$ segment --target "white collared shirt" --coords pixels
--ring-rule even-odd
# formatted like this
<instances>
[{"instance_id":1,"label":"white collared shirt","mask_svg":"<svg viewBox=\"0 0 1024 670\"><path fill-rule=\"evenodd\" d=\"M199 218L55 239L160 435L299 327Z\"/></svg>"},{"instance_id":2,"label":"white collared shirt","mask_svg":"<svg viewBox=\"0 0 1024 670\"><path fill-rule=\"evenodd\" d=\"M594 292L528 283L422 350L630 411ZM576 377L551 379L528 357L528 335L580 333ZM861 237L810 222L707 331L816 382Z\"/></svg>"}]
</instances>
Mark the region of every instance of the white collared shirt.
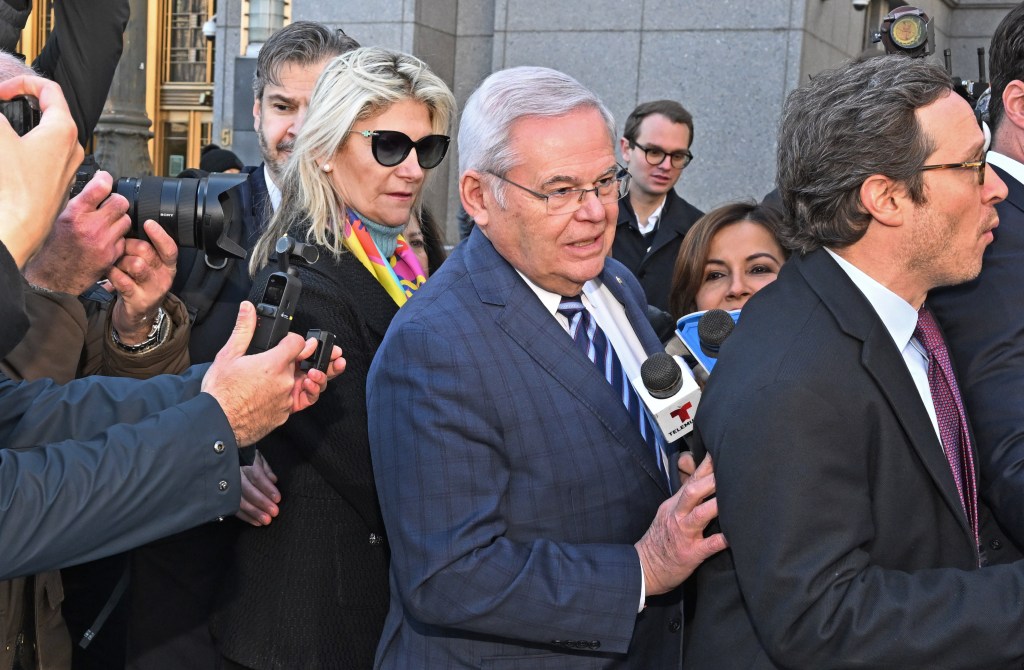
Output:
<instances>
[{"instance_id":1,"label":"white collared shirt","mask_svg":"<svg viewBox=\"0 0 1024 670\"><path fill-rule=\"evenodd\" d=\"M272 179L269 169L264 164L264 175L267 188L268 194L273 211L279 210L282 198L282 194L280 189Z\"/></svg>"},{"instance_id":2,"label":"white collared shirt","mask_svg":"<svg viewBox=\"0 0 1024 670\"><path fill-rule=\"evenodd\" d=\"M880 318L901 353L934 428L941 446L941 437L928 380L928 357L922 345L913 335L918 319L918 312L909 303L855 266L826 247L827 252L832 256L866 298Z\"/></svg>"},{"instance_id":3,"label":"white collared shirt","mask_svg":"<svg viewBox=\"0 0 1024 670\"><path fill-rule=\"evenodd\" d=\"M988 163L998 167L1006 172L1017 181L1024 184L1024 165L1016 160L998 152L994 151L989 151L985 157Z\"/></svg>"},{"instance_id":4,"label":"white collared shirt","mask_svg":"<svg viewBox=\"0 0 1024 670\"><path fill-rule=\"evenodd\" d=\"M655 229L660 221L662 213L667 198L666 196L658 207L648 218L646 222L641 222L638 217L637 222L639 232L643 235L647 235Z\"/></svg>"}]
</instances>

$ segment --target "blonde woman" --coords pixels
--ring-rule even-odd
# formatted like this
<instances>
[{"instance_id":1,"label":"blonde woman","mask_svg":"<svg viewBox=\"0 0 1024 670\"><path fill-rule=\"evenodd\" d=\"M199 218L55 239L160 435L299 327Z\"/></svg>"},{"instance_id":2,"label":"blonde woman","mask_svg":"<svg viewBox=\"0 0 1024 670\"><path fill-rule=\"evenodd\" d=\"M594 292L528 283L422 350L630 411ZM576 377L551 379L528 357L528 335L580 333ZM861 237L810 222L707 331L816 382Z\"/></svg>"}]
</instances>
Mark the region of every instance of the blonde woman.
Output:
<instances>
[{"instance_id":1,"label":"blonde woman","mask_svg":"<svg viewBox=\"0 0 1024 670\"><path fill-rule=\"evenodd\" d=\"M425 281L425 273L402 233L420 199L426 178L446 155L456 102L447 87L424 63L409 55L371 47L348 52L329 63L314 89L303 128L284 172L281 207L256 245L250 263L255 278L252 298L259 300L269 274L277 269L272 250L282 234L317 246L320 260L297 268L304 285L292 330L301 333L316 327L334 332L348 362L346 373L322 395L316 409L267 437L258 447L273 471L279 502L269 513L257 513L236 546L234 567L223 590L212 628L227 668L370 668L388 606L388 547L377 501L368 447L365 388L367 370L393 316ZM415 408L396 408L396 421Z\"/></svg>"}]
</instances>

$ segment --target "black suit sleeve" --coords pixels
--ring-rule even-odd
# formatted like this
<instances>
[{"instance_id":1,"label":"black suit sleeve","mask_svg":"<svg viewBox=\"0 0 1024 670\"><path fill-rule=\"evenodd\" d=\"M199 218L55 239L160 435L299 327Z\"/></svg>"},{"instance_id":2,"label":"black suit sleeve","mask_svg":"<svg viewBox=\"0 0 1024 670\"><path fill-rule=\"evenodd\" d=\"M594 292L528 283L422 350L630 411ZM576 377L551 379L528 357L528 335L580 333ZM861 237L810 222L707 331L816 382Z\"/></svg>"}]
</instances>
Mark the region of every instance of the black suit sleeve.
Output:
<instances>
[{"instance_id":1,"label":"black suit sleeve","mask_svg":"<svg viewBox=\"0 0 1024 670\"><path fill-rule=\"evenodd\" d=\"M0 358L6 357L17 345L28 330L29 323L25 308L23 289L23 281L15 261L4 244L0 242Z\"/></svg>"},{"instance_id":2,"label":"black suit sleeve","mask_svg":"<svg viewBox=\"0 0 1024 670\"><path fill-rule=\"evenodd\" d=\"M32 66L44 76L57 82L61 87L79 131L79 144L86 145L101 115L123 49L123 34L129 18L129 0L57 0L54 4L54 28L42 51Z\"/></svg>"}]
</instances>

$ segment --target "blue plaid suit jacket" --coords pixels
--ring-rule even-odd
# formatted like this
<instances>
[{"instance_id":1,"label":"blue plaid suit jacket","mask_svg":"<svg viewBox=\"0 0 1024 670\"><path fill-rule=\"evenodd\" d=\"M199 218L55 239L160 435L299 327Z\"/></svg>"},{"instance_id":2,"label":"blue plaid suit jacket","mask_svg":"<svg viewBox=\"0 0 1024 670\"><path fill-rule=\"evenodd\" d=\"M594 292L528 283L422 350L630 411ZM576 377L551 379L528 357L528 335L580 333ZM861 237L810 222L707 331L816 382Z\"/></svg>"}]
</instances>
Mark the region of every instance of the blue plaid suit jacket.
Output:
<instances>
[{"instance_id":1,"label":"blue plaid suit jacket","mask_svg":"<svg viewBox=\"0 0 1024 670\"><path fill-rule=\"evenodd\" d=\"M633 545L643 534L669 492L653 457L616 394L509 264L478 229L395 317L371 369L367 383L370 442L376 481L392 553L390 610L375 661L378 668L679 668L681 641L681 596L678 591L648 600L648 607L638 615L642 571ZM652 354L661 347L644 316L644 298L639 284L620 263L608 259L601 278L622 304L644 347Z\"/></svg>"}]
</instances>

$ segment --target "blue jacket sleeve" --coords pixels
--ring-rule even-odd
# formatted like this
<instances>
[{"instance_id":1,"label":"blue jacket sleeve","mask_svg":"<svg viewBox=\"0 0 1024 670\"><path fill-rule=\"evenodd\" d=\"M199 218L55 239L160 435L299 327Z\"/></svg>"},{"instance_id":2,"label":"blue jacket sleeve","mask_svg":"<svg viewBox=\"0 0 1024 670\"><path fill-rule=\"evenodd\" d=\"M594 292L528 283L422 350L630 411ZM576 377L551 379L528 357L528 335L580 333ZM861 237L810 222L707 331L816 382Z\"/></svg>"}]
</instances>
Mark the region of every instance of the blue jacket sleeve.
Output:
<instances>
[{"instance_id":1,"label":"blue jacket sleeve","mask_svg":"<svg viewBox=\"0 0 1024 670\"><path fill-rule=\"evenodd\" d=\"M0 383L0 488L0 579L35 573L113 554L237 511L241 495L236 444L228 421L213 396L197 392L204 369L193 369L183 377L163 376L144 381L92 377L59 387L47 381L18 384L6 379Z\"/></svg>"}]
</instances>

